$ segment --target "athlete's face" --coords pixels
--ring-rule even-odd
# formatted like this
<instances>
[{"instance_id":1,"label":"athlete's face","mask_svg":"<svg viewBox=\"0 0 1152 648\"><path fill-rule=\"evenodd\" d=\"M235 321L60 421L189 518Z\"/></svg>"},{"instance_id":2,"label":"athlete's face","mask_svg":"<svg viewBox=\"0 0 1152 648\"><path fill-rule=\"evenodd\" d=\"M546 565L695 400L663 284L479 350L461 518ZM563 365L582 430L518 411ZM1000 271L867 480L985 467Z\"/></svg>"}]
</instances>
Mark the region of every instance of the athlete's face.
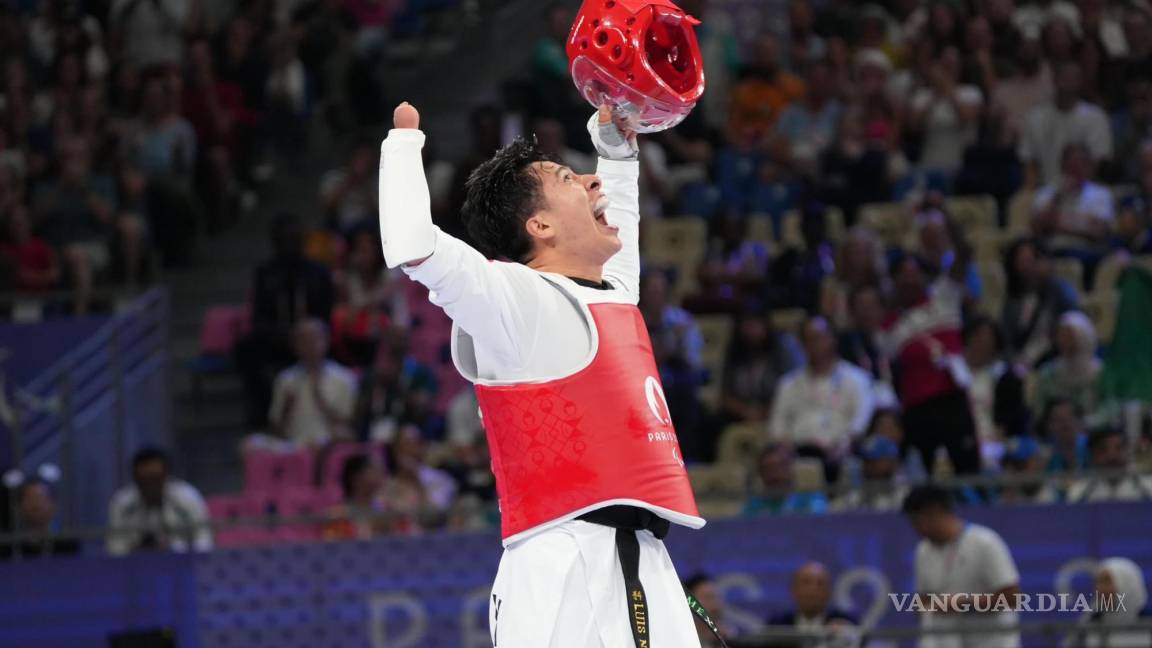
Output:
<instances>
[{"instance_id":1,"label":"athlete's face","mask_svg":"<svg viewBox=\"0 0 1152 648\"><path fill-rule=\"evenodd\" d=\"M603 264L622 248L617 227L608 224L605 216L608 200L601 190L601 181L594 175L579 175L567 167L551 162L539 162L532 166L541 184L544 200L544 207L527 221L526 226L538 249L550 248L564 256L569 256L583 263Z\"/></svg>"}]
</instances>

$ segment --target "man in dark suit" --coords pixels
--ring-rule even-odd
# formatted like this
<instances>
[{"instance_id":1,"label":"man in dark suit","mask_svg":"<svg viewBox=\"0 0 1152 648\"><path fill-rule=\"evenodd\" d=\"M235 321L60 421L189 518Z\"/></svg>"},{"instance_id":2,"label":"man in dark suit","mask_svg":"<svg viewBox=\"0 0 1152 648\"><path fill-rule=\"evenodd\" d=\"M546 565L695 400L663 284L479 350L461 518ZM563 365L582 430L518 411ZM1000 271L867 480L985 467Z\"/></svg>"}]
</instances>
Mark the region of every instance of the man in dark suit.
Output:
<instances>
[{"instance_id":1,"label":"man in dark suit","mask_svg":"<svg viewBox=\"0 0 1152 648\"><path fill-rule=\"evenodd\" d=\"M787 626L798 632L809 632L827 635L837 630L850 629L858 624L858 620L850 613L831 607L831 577L825 566L817 562L809 562L800 566L792 576L790 591L795 607L791 610L775 614L769 618L768 624L772 626ZM798 639L791 642L786 640L774 645L785 646L825 646L823 642L813 643L811 639L806 641Z\"/></svg>"}]
</instances>

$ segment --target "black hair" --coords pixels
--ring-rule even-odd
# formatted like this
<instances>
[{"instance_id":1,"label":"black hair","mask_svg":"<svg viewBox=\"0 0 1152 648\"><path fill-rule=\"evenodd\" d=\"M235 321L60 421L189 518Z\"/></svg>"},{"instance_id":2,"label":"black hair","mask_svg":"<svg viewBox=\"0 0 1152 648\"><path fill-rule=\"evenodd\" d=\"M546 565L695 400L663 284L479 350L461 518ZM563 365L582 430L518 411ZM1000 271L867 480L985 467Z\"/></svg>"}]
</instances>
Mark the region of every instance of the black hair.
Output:
<instances>
[{"instance_id":1,"label":"black hair","mask_svg":"<svg viewBox=\"0 0 1152 648\"><path fill-rule=\"evenodd\" d=\"M984 327L988 327L992 330L997 352L1001 352L1004 348L1005 344L1003 332L998 323L990 317L985 315L977 315L968 321L964 326L962 332L962 339L965 347L979 330Z\"/></svg>"},{"instance_id":2,"label":"black hair","mask_svg":"<svg viewBox=\"0 0 1152 648\"><path fill-rule=\"evenodd\" d=\"M891 253L889 271L890 277L894 280L899 274L902 268L906 263L911 262L915 264L924 276L926 281L928 281L937 274L934 264L922 255L901 249L898 249Z\"/></svg>"},{"instance_id":3,"label":"black hair","mask_svg":"<svg viewBox=\"0 0 1152 648\"><path fill-rule=\"evenodd\" d=\"M913 515L934 510L950 513L954 511L954 500L949 491L944 488L934 484L924 484L911 490L904 499L902 506L902 512L906 515Z\"/></svg>"},{"instance_id":4,"label":"black hair","mask_svg":"<svg viewBox=\"0 0 1152 648\"><path fill-rule=\"evenodd\" d=\"M1037 422L1037 436L1040 438L1047 438L1050 420L1057 408L1067 405L1071 406L1077 418L1083 419L1084 414L1083 409L1077 401L1067 397L1057 397L1050 400L1045 404L1040 418Z\"/></svg>"},{"instance_id":5,"label":"black hair","mask_svg":"<svg viewBox=\"0 0 1152 648\"><path fill-rule=\"evenodd\" d=\"M696 572L683 580L683 586L686 591L690 593L697 587L703 584L708 583L713 581L713 578L708 574L704 572Z\"/></svg>"},{"instance_id":6,"label":"black hair","mask_svg":"<svg viewBox=\"0 0 1152 648\"><path fill-rule=\"evenodd\" d=\"M369 467L371 462L370 457L366 454L359 454L348 457L344 462L341 469L340 481L342 490L345 500L349 500L352 496L357 476L364 470Z\"/></svg>"},{"instance_id":7,"label":"black hair","mask_svg":"<svg viewBox=\"0 0 1152 648\"><path fill-rule=\"evenodd\" d=\"M13 500L19 503L34 486L43 486L52 494L52 489L49 482L39 477L34 476L27 479L14 488L13 493Z\"/></svg>"},{"instance_id":8,"label":"black hair","mask_svg":"<svg viewBox=\"0 0 1152 648\"><path fill-rule=\"evenodd\" d=\"M532 252L532 244L523 224L545 205L541 179L529 169L533 163L552 160L538 149L535 139L517 138L472 172L465 184L466 199L462 209L462 216L469 235L483 253L494 258L500 257L521 262L528 260Z\"/></svg>"},{"instance_id":9,"label":"black hair","mask_svg":"<svg viewBox=\"0 0 1152 648\"><path fill-rule=\"evenodd\" d=\"M865 437L870 437L876 434L876 429L883 418L888 417L894 417L903 430L903 422L899 410L891 407L881 407L874 411L866 429Z\"/></svg>"},{"instance_id":10,"label":"black hair","mask_svg":"<svg viewBox=\"0 0 1152 648\"><path fill-rule=\"evenodd\" d=\"M1088 449L1091 454L1099 449L1107 440L1113 437L1118 437L1126 441L1124 434L1119 428L1109 426L1094 430L1089 434L1088 441Z\"/></svg>"},{"instance_id":11,"label":"black hair","mask_svg":"<svg viewBox=\"0 0 1152 648\"><path fill-rule=\"evenodd\" d=\"M152 461L160 461L167 472L171 469L171 461L167 452L159 447L153 446L146 446L139 449L134 455L132 461L133 470L137 469L140 465Z\"/></svg>"},{"instance_id":12,"label":"black hair","mask_svg":"<svg viewBox=\"0 0 1152 648\"><path fill-rule=\"evenodd\" d=\"M1009 297L1020 297L1025 293L1026 289L1023 279L1015 269L1015 260L1021 249L1028 247L1032 247L1038 259L1048 257L1047 250L1037 238L1023 237L1013 241L1004 252L1003 261L1004 273L1006 280L1006 291Z\"/></svg>"}]
</instances>

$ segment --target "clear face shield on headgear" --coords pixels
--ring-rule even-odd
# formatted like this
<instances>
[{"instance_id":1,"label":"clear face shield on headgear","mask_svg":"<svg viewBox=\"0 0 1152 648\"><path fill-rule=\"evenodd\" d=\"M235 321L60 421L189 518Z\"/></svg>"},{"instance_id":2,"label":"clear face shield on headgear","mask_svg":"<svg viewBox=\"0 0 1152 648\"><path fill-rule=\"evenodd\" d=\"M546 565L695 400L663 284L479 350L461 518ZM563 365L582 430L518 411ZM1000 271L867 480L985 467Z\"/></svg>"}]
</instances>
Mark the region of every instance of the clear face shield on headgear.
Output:
<instances>
[{"instance_id":1,"label":"clear face shield on headgear","mask_svg":"<svg viewBox=\"0 0 1152 648\"><path fill-rule=\"evenodd\" d=\"M625 119L631 129L641 133L658 132L675 126L689 114L704 91L703 61L693 27L700 22L685 13L670 0L585 0L569 34L567 50L572 78L581 95L595 107L605 103L613 107L614 114Z\"/></svg>"}]
</instances>

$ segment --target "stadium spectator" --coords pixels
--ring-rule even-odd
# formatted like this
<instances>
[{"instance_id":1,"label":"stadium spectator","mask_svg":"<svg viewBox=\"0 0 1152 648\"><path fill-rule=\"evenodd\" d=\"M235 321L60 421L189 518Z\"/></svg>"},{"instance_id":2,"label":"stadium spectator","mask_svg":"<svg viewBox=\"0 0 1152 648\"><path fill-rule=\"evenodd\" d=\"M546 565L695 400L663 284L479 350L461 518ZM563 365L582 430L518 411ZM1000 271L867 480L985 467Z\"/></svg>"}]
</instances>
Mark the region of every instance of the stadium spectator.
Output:
<instances>
[{"instance_id":1,"label":"stadium spectator","mask_svg":"<svg viewBox=\"0 0 1152 648\"><path fill-rule=\"evenodd\" d=\"M109 15L112 39L123 61L141 69L157 66L177 66L182 62L183 38L194 10L193 3L186 0L113 0L110 4Z\"/></svg>"},{"instance_id":2,"label":"stadium spectator","mask_svg":"<svg viewBox=\"0 0 1152 648\"><path fill-rule=\"evenodd\" d=\"M480 418L478 401L473 386L467 386L459 391L451 400L448 405L446 415L446 441L452 446L458 448L471 446L478 438L485 436L485 432Z\"/></svg>"},{"instance_id":3,"label":"stadium spectator","mask_svg":"<svg viewBox=\"0 0 1152 648\"><path fill-rule=\"evenodd\" d=\"M957 247L955 241L963 236L956 224L938 203L942 202L942 197L934 191L924 202L914 216L920 255L928 262L935 275L950 273L957 260ZM982 283L974 263L969 262L964 268L957 268L957 274L962 273L966 301L970 303L978 302L983 292Z\"/></svg>"},{"instance_id":4,"label":"stadium spectator","mask_svg":"<svg viewBox=\"0 0 1152 648\"><path fill-rule=\"evenodd\" d=\"M1125 99L1111 115L1111 126L1116 149L1116 165L1115 174L1127 181L1139 181L1141 177L1141 150L1152 133L1152 80L1144 73L1133 70L1134 74L1125 80Z\"/></svg>"},{"instance_id":5,"label":"stadium spectator","mask_svg":"<svg viewBox=\"0 0 1152 648\"><path fill-rule=\"evenodd\" d=\"M879 290L875 285L866 284L853 289L849 297L850 323L840 335L838 349L840 356L868 372L876 383L891 383L891 372L887 360L879 350L879 337L885 317L884 303Z\"/></svg>"},{"instance_id":6,"label":"stadium spectator","mask_svg":"<svg viewBox=\"0 0 1152 648\"><path fill-rule=\"evenodd\" d=\"M714 578L701 572L684 579L683 585L686 592L697 600L708 613L723 638L730 639L736 632L726 624L723 598L719 595ZM694 617L697 632L701 648L720 648L721 644L706 623L698 617Z\"/></svg>"},{"instance_id":7,"label":"stadium spectator","mask_svg":"<svg viewBox=\"0 0 1152 648\"><path fill-rule=\"evenodd\" d=\"M804 64L805 94L803 100L793 104L784 109L775 127L775 154L781 162L794 171L803 175L813 175L818 171L817 164L824 152L834 141L839 124L843 106L837 98L831 68L828 62L822 59L813 59ZM807 7L807 2L792 1L789 8ZM811 9L796 9L802 13Z\"/></svg>"},{"instance_id":8,"label":"stadium spectator","mask_svg":"<svg viewBox=\"0 0 1152 648\"><path fill-rule=\"evenodd\" d=\"M325 540L364 540L388 533L390 521L384 514L386 510L383 499L384 476L379 466L370 455L360 454L347 458L341 468L340 481L344 502L329 512L329 520L323 526L322 535Z\"/></svg>"},{"instance_id":9,"label":"stadium spectator","mask_svg":"<svg viewBox=\"0 0 1152 648\"><path fill-rule=\"evenodd\" d=\"M1052 101L1036 106L1027 116L1021 136L1019 156L1026 166L1026 186L1031 187L1060 181L1061 156L1069 143L1080 143L1087 147L1090 157L1088 176L1092 177L1096 165L1113 157L1113 140L1107 116L1099 106L1082 100L1083 84L1083 71L1078 63L1071 61L1057 61L1055 68L1055 93Z\"/></svg>"},{"instance_id":10,"label":"stadium spectator","mask_svg":"<svg viewBox=\"0 0 1152 648\"><path fill-rule=\"evenodd\" d=\"M929 270L925 261L909 254L893 264L893 278L896 308L886 325L882 338L886 355L895 362L897 374L897 391L902 405L906 447L916 449L925 465L931 466L940 447L946 450L957 474L971 474L980 471L980 457L975 425L968 398L968 381L963 369L961 324L962 279L969 255L962 249L949 275L943 275L929 286Z\"/></svg>"},{"instance_id":11,"label":"stadium spectator","mask_svg":"<svg viewBox=\"0 0 1152 648\"><path fill-rule=\"evenodd\" d=\"M795 455L791 447L782 443L770 443L760 452L757 462L758 484L745 503L742 514L749 516L768 514L826 513L829 507L827 497L821 492L805 488L798 491L794 471Z\"/></svg>"},{"instance_id":12,"label":"stadium spectator","mask_svg":"<svg viewBox=\"0 0 1152 648\"><path fill-rule=\"evenodd\" d=\"M651 268L642 274L640 282L639 308L646 324L673 422L679 430L695 430L702 412L696 393L703 377L701 354L703 347L703 338L692 316L685 310L672 302L670 280L666 271Z\"/></svg>"},{"instance_id":13,"label":"stadium spectator","mask_svg":"<svg viewBox=\"0 0 1152 648\"><path fill-rule=\"evenodd\" d=\"M870 377L864 371L840 358L836 351L834 332L826 319L817 316L808 319L799 331L807 360L805 366L785 376L780 382L773 404L768 430L768 438L792 444L799 455L817 457L824 463L827 483L836 482L839 465L847 454L854 439L863 434L874 410L874 401Z\"/></svg>"},{"instance_id":14,"label":"stadium spectator","mask_svg":"<svg viewBox=\"0 0 1152 648\"><path fill-rule=\"evenodd\" d=\"M213 538L206 503L195 487L171 475L171 463L167 453L157 448L143 448L134 455L132 462L132 484L123 487L114 494L109 507L109 534L106 542L107 552L115 557L143 551L170 551L174 552L207 551L213 549Z\"/></svg>"},{"instance_id":15,"label":"stadium spectator","mask_svg":"<svg viewBox=\"0 0 1152 648\"><path fill-rule=\"evenodd\" d=\"M855 616L848 612L832 606L832 578L826 567L818 562L809 562L800 566L792 575L789 592L794 606L791 610L772 614L767 621L768 625L790 627L800 632L818 632L833 641L828 643L817 641L813 643L804 640L801 645L813 645L818 646L837 645L837 641L849 640L856 635L852 631L859 622Z\"/></svg>"},{"instance_id":16,"label":"stadium spectator","mask_svg":"<svg viewBox=\"0 0 1152 648\"><path fill-rule=\"evenodd\" d=\"M1059 491L1051 485L1043 482L1044 474L1044 456L1042 446L1031 436L1016 436L1006 442L1003 456L1001 460L1004 476L1011 479L1022 480L1036 480L1023 483L1009 483L1002 487L995 496L995 501L999 504L1026 504L1031 503L1050 504L1059 501Z\"/></svg>"},{"instance_id":17,"label":"stadium spectator","mask_svg":"<svg viewBox=\"0 0 1152 648\"><path fill-rule=\"evenodd\" d=\"M806 201L800 209L800 225L803 242L802 250L790 245L776 255L769 267L767 298L768 303L776 307L801 308L808 312L816 312L819 301L821 284L835 271L836 245L829 238L827 209L823 203L816 201Z\"/></svg>"},{"instance_id":18,"label":"stadium spectator","mask_svg":"<svg viewBox=\"0 0 1152 648\"><path fill-rule=\"evenodd\" d=\"M40 292L54 289L59 285L61 272L59 260L55 251L48 242L34 234L27 208L18 204L7 213L7 236L0 246L0 256L3 260L5 273L9 276L9 285L22 292Z\"/></svg>"},{"instance_id":19,"label":"stadium spectator","mask_svg":"<svg viewBox=\"0 0 1152 648\"><path fill-rule=\"evenodd\" d=\"M943 173L947 178L959 170L965 149L976 140L978 121L985 101L979 87L960 83L960 53L955 47L942 48L931 66L928 86L915 91L911 97L908 127L910 131L920 133L923 140L919 163L923 171Z\"/></svg>"},{"instance_id":20,"label":"stadium spectator","mask_svg":"<svg viewBox=\"0 0 1152 648\"><path fill-rule=\"evenodd\" d=\"M414 425L427 435L432 433L433 406L440 387L433 372L410 355L407 331L397 326L384 331L377 344L373 364L362 377L355 405L354 426L358 438L389 442L395 439L398 431L407 425Z\"/></svg>"},{"instance_id":21,"label":"stadium spectator","mask_svg":"<svg viewBox=\"0 0 1152 648\"><path fill-rule=\"evenodd\" d=\"M139 250L143 233L138 224L120 220L117 215L114 183L108 177L92 174L89 145L84 139L74 137L62 142L59 149L59 177L41 182L35 188L32 199L36 222L42 223L51 242L62 249L74 290L73 313L83 315L90 307L97 274L112 266L112 245L119 242L125 250Z\"/></svg>"},{"instance_id":22,"label":"stadium spectator","mask_svg":"<svg viewBox=\"0 0 1152 648\"><path fill-rule=\"evenodd\" d=\"M326 268L303 257L302 231L298 222L292 215L280 215L273 222L270 231L274 253L272 258L259 265L254 273L251 291L253 326L251 334L237 341L235 352L237 367L245 382L249 426L260 427L266 420L271 400L271 382L275 373L292 363L292 332L298 320L311 317L326 322L332 310L334 298L333 282Z\"/></svg>"},{"instance_id":23,"label":"stadium spectator","mask_svg":"<svg viewBox=\"0 0 1152 648\"><path fill-rule=\"evenodd\" d=\"M1094 573L1094 590L1101 600L1119 601L1122 597L1124 606L1114 605L1109 608L1086 612L1081 620L1082 628L1069 635L1063 643L1063 648L1143 648L1152 644L1152 630L1143 629L1109 630L1108 625L1130 625L1143 621L1148 601L1148 593L1143 573L1139 565L1127 558L1111 557L1099 562Z\"/></svg>"},{"instance_id":24,"label":"stadium spectator","mask_svg":"<svg viewBox=\"0 0 1152 648\"><path fill-rule=\"evenodd\" d=\"M457 484L448 473L430 466L425 462L426 449L420 430L414 426L405 426L398 431L388 454L388 466L389 478L384 487L385 506L399 516L395 530L404 534L416 534L443 524L445 516L455 500L457 493Z\"/></svg>"},{"instance_id":25,"label":"stadium spectator","mask_svg":"<svg viewBox=\"0 0 1152 648\"><path fill-rule=\"evenodd\" d=\"M992 125L998 136L996 141L999 146L1015 148L1026 126L1029 114L1038 106L1047 104L1051 101L1053 90L1051 68L1043 61L1040 40L1025 33L1016 47L1014 60L1008 63L1009 73L999 78L992 91L990 106ZM1007 4L1002 1L994 4Z\"/></svg>"},{"instance_id":26,"label":"stadium spectator","mask_svg":"<svg viewBox=\"0 0 1152 648\"><path fill-rule=\"evenodd\" d=\"M1092 162L1087 146L1079 142L1071 142L1062 152L1061 177L1041 187L1034 197L1032 227L1047 247L1059 255L1077 258L1084 262L1087 270L1093 268L1104 253L1114 225L1113 196L1108 189L1089 180Z\"/></svg>"},{"instance_id":27,"label":"stadium spectator","mask_svg":"<svg viewBox=\"0 0 1152 648\"><path fill-rule=\"evenodd\" d=\"M1033 239L1019 239L1010 245L1004 255L1004 267L1006 280L1006 299L1003 305L1001 321L1010 358L1030 368L1048 357L1051 352L1052 333L1061 314L1079 307L1075 289L1054 275L1051 262L1042 246Z\"/></svg>"},{"instance_id":28,"label":"stadium spectator","mask_svg":"<svg viewBox=\"0 0 1152 648\"><path fill-rule=\"evenodd\" d=\"M973 627L996 626L1010 628L1018 624L1015 610L980 612L974 610L1004 610L998 598L1005 597L1009 608L1014 607L1015 595L1021 591L1019 574L1008 546L993 529L961 519L955 512L952 498L948 491L936 485L924 485L913 489L904 500L902 510L921 539L915 551L915 574L916 592L921 595L944 595L946 607L921 613L920 626L927 630L961 630ZM960 634L939 634L921 639L920 645L970 647L975 648L1016 647L1020 645L1019 631L1008 630L1000 633Z\"/></svg>"},{"instance_id":29,"label":"stadium spectator","mask_svg":"<svg viewBox=\"0 0 1152 648\"><path fill-rule=\"evenodd\" d=\"M1057 398L1048 403L1038 424L1040 437L1051 446L1052 452L1045 471L1053 473L1068 472L1078 472L1088 465L1088 436L1083 418L1084 412L1074 400Z\"/></svg>"},{"instance_id":30,"label":"stadium spectator","mask_svg":"<svg viewBox=\"0 0 1152 648\"><path fill-rule=\"evenodd\" d=\"M905 478L901 471L900 453L898 443L881 434L876 434L863 439L858 454L861 461L861 475L864 482L834 502L834 507L839 510L862 510L891 512L899 510L908 489Z\"/></svg>"},{"instance_id":31,"label":"stadium spectator","mask_svg":"<svg viewBox=\"0 0 1152 648\"><path fill-rule=\"evenodd\" d=\"M349 154L348 162L342 167L330 170L321 179L319 195L329 226L341 232L348 232L356 227L372 223L376 217L378 184L376 176L378 157L378 147L375 142L366 140L357 143Z\"/></svg>"},{"instance_id":32,"label":"stadium spectator","mask_svg":"<svg viewBox=\"0 0 1152 648\"><path fill-rule=\"evenodd\" d=\"M49 483L39 478L32 478L25 481L15 488L12 495L15 506L15 524L12 531L29 536L9 543L0 544L0 560L12 558L20 559L36 557L50 557L72 555L80 552L80 544L76 539L62 536L53 528L56 511L56 501Z\"/></svg>"},{"instance_id":33,"label":"stadium spectator","mask_svg":"<svg viewBox=\"0 0 1152 648\"><path fill-rule=\"evenodd\" d=\"M995 321L985 316L979 316L966 323L963 332L965 365L970 377L969 396L985 467L996 467L1006 438L1028 432L1029 414L1025 400L1024 380L1019 370L1003 359L1004 346L1001 332Z\"/></svg>"},{"instance_id":34,"label":"stadium spectator","mask_svg":"<svg viewBox=\"0 0 1152 648\"><path fill-rule=\"evenodd\" d=\"M804 82L781 67L779 45L775 37L762 32L756 39L751 50L751 55L733 88L729 113L728 136L731 142L749 141L756 145L762 143L771 132L784 109L803 98L805 87Z\"/></svg>"},{"instance_id":35,"label":"stadium spectator","mask_svg":"<svg viewBox=\"0 0 1152 648\"><path fill-rule=\"evenodd\" d=\"M333 312L333 344L338 358L353 366L360 367L370 363L375 340L388 329L395 318L397 326L406 325L409 320L408 307L398 270L389 270L385 266L378 232L373 228L364 227L354 231L350 238L346 269L336 279L339 304Z\"/></svg>"},{"instance_id":36,"label":"stadium spectator","mask_svg":"<svg viewBox=\"0 0 1152 648\"><path fill-rule=\"evenodd\" d=\"M1145 198L1138 196L1132 196L1122 201L1119 206L1111 246L1115 253L1134 255L1147 255L1152 254L1152 213ZM1152 156L1152 149L1148 152Z\"/></svg>"},{"instance_id":37,"label":"stadium spectator","mask_svg":"<svg viewBox=\"0 0 1152 648\"><path fill-rule=\"evenodd\" d=\"M1114 474L1129 471L1130 453L1128 441L1121 430L1113 428L1105 428L1091 432L1088 440L1089 469L1111 473L1107 476L1094 476L1082 478L1070 484L1067 491L1067 502L1143 501L1152 496L1152 476L1134 474L1130 475L1120 475Z\"/></svg>"},{"instance_id":38,"label":"stadium spectator","mask_svg":"<svg viewBox=\"0 0 1152 648\"><path fill-rule=\"evenodd\" d=\"M351 424L356 395L356 380L354 375L344 367L327 359L329 333L327 325L317 319L307 319L297 323L294 332L294 345L297 363L282 371L275 379L269 418L272 434L301 446L318 447L331 441L351 438Z\"/></svg>"},{"instance_id":39,"label":"stadium spectator","mask_svg":"<svg viewBox=\"0 0 1152 648\"><path fill-rule=\"evenodd\" d=\"M722 216L717 224L718 234L710 240L709 249L699 273L699 292L685 300L685 307L695 312L731 312L750 300L755 299L763 292L770 260L768 248L764 243L747 239L748 218L733 212Z\"/></svg>"},{"instance_id":40,"label":"stadium spectator","mask_svg":"<svg viewBox=\"0 0 1152 648\"><path fill-rule=\"evenodd\" d=\"M754 422L767 421L779 379L803 364L803 351L792 334L776 330L768 313L760 306L750 305L737 318L734 335L728 350L722 387L721 414L730 422Z\"/></svg>"},{"instance_id":41,"label":"stadium spectator","mask_svg":"<svg viewBox=\"0 0 1152 648\"><path fill-rule=\"evenodd\" d=\"M1065 398L1073 401L1085 412L1094 412L1098 401L1098 379L1103 364L1096 355L1096 332L1091 320L1081 311L1068 311L1061 315L1056 329L1054 346L1057 353L1056 357L1041 365L1036 373L1035 390L1036 406L1041 409L1054 399Z\"/></svg>"},{"instance_id":42,"label":"stadium spectator","mask_svg":"<svg viewBox=\"0 0 1152 648\"><path fill-rule=\"evenodd\" d=\"M826 278L820 289L819 314L825 316L839 329L844 329L850 326L850 309L849 298L856 288L866 286L882 287L886 282L886 268L882 245L874 231L862 226L858 226L850 230L846 239L840 247L835 266L835 274Z\"/></svg>"}]
</instances>

